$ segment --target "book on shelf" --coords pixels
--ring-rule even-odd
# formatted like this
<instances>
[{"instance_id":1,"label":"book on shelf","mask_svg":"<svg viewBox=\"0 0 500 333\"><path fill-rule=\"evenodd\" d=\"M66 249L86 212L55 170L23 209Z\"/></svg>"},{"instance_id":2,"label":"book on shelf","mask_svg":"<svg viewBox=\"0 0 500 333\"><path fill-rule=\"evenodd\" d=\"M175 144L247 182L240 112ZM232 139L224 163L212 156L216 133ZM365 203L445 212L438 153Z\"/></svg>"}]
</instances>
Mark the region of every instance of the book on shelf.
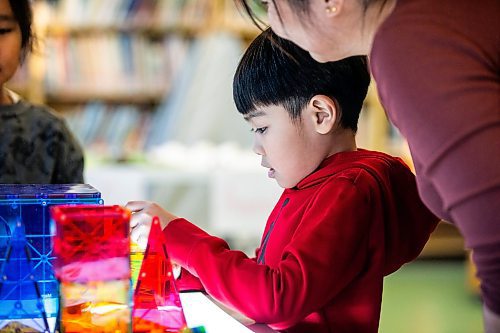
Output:
<instances>
[{"instance_id":1,"label":"book on shelf","mask_svg":"<svg viewBox=\"0 0 500 333\"><path fill-rule=\"evenodd\" d=\"M186 144L191 144L205 140L215 143L234 141L245 147L250 147L252 138L248 131L248 126L236 109L232 96L232 81L238 63L243 53L244 46L242 40L230 33L214 31L195 40L187 56L183 67L170 92L155 112L154 119L147 145L147 148L163 144L168 141L176 141Z\"/></svg>"},{"instance_id":2,"label":"book on shelf","mask_svg":"<svg viewBox=\"0 0 500 333\"><path fill-rule=\"evenodd\" d=\"M143 151L146 138L148 134L152 115L151 111L145 110L137 106L129 105L108 105L97 102L93 102L85 105L73 107L62 112L66 119L70 128L85 149L99 155L105 155L114 160L119 160L126 159L128 155L137 153Z\"/></svg>"},{"instance_id":3,"label":"book on shelf","mask_svg":"<svg viewBox=\"0 0 500 333\"><path fill-rule=\"evenodd\" d=\"M88 92L88 95L104 96L114 93L118 95L144 94L148 95L152 92L159 92L163 95L169 89L171 80L182 65L182 61L185 57L190 41L179 36L166 36L160 39L152 39L140 34L105 33L101 35L86 35L75 38L67 36L56 36L47 38L46 49L47 59L45 81L47 95L55 96L75 92Z\"/></svg>"}]
</instances>

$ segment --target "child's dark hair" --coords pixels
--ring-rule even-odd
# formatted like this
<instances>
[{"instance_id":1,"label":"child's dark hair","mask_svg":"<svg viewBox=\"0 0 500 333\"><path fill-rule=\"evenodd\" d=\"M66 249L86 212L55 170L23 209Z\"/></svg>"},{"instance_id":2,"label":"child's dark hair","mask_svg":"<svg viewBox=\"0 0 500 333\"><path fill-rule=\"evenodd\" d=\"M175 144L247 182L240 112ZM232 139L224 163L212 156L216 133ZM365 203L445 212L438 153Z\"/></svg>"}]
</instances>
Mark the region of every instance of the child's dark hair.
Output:
<instances>
[{"instance_id":1,"label":"child's dark hair","mask_svg":"<svg viewBox=\"0 0 500 333\"><path fill-rule=\"evenodd\" d=\"M32 9L30 4L30 0L8 0L13 13L14 17L18 23L21 33L21 37L22 61L31 50L32 52L34 38L33 34L32 25Z\"/></svg>"},{"instance_id":2,"label":"child's dark hair","mask_svg":"<svg viewBox=\"0 0 500 333\"><path fill-rule=\"evenodd\" d=\"M370 80L366 56L356 56L333 62L320 63L316 61L305 51L291 42L279 37L269 29L263 32L250 44L238 66L233 83L233 97L238 111L242 114L247 114L259 106L280 105L286 109L292 120L299 120L303 110L314 95L326 95L334 100L340 113L340 126L356 131L359 114L369 86Z\"/></svg>"}]
</instances>

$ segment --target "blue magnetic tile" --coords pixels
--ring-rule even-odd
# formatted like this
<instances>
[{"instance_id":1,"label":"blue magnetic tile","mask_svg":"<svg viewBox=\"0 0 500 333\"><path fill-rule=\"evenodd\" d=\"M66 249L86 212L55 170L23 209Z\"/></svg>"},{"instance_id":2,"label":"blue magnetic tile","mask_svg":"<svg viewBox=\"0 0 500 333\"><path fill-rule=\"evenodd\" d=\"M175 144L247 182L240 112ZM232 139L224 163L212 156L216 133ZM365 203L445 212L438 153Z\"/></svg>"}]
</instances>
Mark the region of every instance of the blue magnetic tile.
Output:
<instances>
[{"instance_id":1,"label":"blue magnetic tile","mask_svg":"<svg viewBox=\"0 0 500 333\"><path fill-rule=\"evenodd\" d=\"M58 305L58 283L54 275L53 266L54 258L51 240L52 235L50 211L50 206L54 205L103 204L100 193L92 186L84 184L56 185L28 185L0 184L0 275L3 279L0 283L0 333L6 321L17 319L20 323L25 319L41 318L41 306L49 317L57 317ZM12 236L19 234L19 223L22 227L22 238Z\"/></svg>"},{"instance_id":2,"label":"blue magnetic tile","mask_svg":"<svg viewBox=\"0 0 500 333\"><path fill-rule=\"evenodd\" d=\"M2 184L0 187L0 200L31 199L55 198L62 199L91 198L100 198L101 196L99 191L87 184Z\"/></svg>"}]
</instances>

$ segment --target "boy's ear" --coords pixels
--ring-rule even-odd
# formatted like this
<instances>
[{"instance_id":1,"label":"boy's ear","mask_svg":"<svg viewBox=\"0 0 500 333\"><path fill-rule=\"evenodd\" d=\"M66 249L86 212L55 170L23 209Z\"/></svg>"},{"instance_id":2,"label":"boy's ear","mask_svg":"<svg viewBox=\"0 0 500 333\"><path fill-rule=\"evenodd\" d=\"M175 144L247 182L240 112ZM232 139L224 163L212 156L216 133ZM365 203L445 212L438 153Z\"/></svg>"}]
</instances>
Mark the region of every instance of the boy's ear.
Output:
<instances>
[{"instance_id":1,"label":"boy's ear","mask_svg":"<svg viewBox=\"0 0 500 333\"><path fill-rule=\"evenodd\" d=\"M323 95L314 95L309 102L310 116L314 127L317 133L322 134L326 134L330 132L335 126L337 119L337 108L335 103L330 97Z\"/></svg>"}]
</instances>

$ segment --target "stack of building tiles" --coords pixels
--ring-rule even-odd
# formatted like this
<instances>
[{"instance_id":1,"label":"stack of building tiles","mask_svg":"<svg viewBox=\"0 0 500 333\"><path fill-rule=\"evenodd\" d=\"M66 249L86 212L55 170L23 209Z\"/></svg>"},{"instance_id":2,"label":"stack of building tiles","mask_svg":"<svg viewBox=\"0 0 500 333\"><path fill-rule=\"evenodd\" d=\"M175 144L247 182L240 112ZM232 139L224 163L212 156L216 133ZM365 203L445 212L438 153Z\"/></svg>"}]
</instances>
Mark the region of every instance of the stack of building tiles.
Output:
<instances>
[{"instance_id":1,"label":"stack of building tiles","mask_svg":"<svg viewBox=\"0 0 500 333\"><path fill-rule=\"evenodd\" d=\"M55 258L51 242L52 232L49 208L58 205L95 205L102 204L101 194L94 188L85 184L59 185L10 185L1 184L0 190L0 332L54 332L59 309L58 290L58 283L54 274L53 265Z\"/></svg>"},{"instance_id":2,"label":"stack of building tiles","mask_svg":"<svg viewBox=\"0 0 500 333\"><path fill-rule=\"evenodd\" d=\"M130 248L129 228L130 212L119 206L55 206L51 210L55 225L55 233L53 238L54 250L57 257L55 264L55 271L60 284L60 323L62 332L105 332L122 333L131 331L131 313Z\"/></svg>"}]
</instances>

